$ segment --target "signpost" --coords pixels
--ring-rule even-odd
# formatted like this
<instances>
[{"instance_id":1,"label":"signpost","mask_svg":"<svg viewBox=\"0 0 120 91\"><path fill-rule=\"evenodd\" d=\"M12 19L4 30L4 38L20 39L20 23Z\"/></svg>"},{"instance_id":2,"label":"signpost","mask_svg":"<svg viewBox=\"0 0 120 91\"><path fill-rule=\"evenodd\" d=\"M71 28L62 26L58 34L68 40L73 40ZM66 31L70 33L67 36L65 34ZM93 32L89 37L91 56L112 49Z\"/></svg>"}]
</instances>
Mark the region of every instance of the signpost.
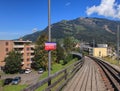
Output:
<instances>
[{"instance_id":1,"label":"signpost","mask_svg":"<svg viewBox=\"0 0 120 91\"><path fill-rule=\"evenodd\" d=\"M45 44L45 50L48 51L55 50L56 48L56 43L48 42L46 43Z\"/></svg>"}]
</instances>

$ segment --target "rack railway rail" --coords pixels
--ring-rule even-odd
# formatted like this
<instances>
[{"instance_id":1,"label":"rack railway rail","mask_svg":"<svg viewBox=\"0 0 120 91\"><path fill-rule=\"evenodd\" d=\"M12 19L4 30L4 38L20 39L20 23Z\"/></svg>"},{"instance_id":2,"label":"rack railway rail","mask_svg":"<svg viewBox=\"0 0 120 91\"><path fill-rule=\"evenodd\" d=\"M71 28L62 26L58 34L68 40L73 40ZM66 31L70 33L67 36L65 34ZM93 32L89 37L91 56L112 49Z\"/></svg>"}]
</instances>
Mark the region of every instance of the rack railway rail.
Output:
<instances>
[{"instance_id":1,"label":"rack railway rail","mask_svg":"<svg viewBox=\"0 0 120 91\"><path fill-rule=\"evenodd\" d=\"M91 58L87 57L85 57L84 63L83 65L75 75L68 83L63 89L62 91L107 91L101 76L99 70L98 66L96 64Z\"/></svg>"},{"instance_id":2,"label":"rack railway rail","mask_svg":"<svg viewBox=\"0 0 120 91\"><path fill-rule=\"evenodd\" d=\"M117 70L109 64L100 59L90 56L89 57L94 60L97 64L100 70L101 75L105 85L107 89L107 90L112 91L120 91L120 71Z\"/></svg>"}]
</instances>

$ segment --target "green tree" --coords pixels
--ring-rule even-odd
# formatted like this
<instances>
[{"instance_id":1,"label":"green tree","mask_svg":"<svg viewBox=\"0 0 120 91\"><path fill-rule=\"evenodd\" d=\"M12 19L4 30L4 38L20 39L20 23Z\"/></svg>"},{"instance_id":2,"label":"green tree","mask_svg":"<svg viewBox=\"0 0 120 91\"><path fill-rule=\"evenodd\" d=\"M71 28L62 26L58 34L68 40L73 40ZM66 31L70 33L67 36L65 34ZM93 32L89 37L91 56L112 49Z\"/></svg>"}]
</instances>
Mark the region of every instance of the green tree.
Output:
<instances>
[{"instance_id":1,"label":"green tree","mask_svg":"<svg viewBox=\"0 0 120 91\"><path fill-rule=\"evenodd\" d=\"M9 73L13 74L19 72L21 70L21 66L22 58L21 60L22 55L20 53L13 51L8 54L9 56L5 58L4 62L5 61L6 62L4 71L6 72L4 73Z\"/></svg>"},{"instance_id":2,"label":"green tree","mask_svg":"<svg viewBox=\"0 0 120 91\"><path fill-rule=\"evenodd\" d=\"M70 52L75 51L76 51L75 46L79 41L73 37L66 37L63 42L64 48L64 59L63 64L66 64L73 58L71 54L70 53Z\"/></svg>"},{"instance_id":3,"label":"green tree","mask_svg":"<svg viewBox=\"0 0 120 91\"><path fill-rule=\"evenodd\" d=\"M48 64L48 52L44 49L45 45L45 43L48 39L47 35L45 34L41 34L43 35L39 36L36 42L35 55L34 59L33 57L34 62L32 64L32 69L33 67L36 71L37 70L41 67L45 69L46 70L47 70Z\"/></svg>"},{"instance_id":4,"label":"green tree","mask_svg":"<svg viewBox=\"0 0 120 91\"><path fill-rule=\"evenodd\" d=\"M64 59L63 64L64 66L66 64L73 59L73 58L72 54L67 54Z\"/></svg>"},{"instance_id":5,"label":"green tree","mask_svg":"<svg viewBox=\"0 0 120 91\"><path fill-rule=\"evenodd\" d=\"M56 62L59 63L60 60L64 60L64 50L62 46L60 45L62 44L57 43L57 49L56 50L57 54L56 52L57 60Z\"/></svg>"},{"instance_id":6,"label":"green tree","mask_svg":"<svg viewBox=\"0 0 120 91\"><path fill-rule=\"evenodd\" d=\"M74 48L77 42L75 38L73 37L66 37L64 40L63 45L64 43L64 47L67 53L75 50L74 49Z\"/></svg>"}]
</instances>

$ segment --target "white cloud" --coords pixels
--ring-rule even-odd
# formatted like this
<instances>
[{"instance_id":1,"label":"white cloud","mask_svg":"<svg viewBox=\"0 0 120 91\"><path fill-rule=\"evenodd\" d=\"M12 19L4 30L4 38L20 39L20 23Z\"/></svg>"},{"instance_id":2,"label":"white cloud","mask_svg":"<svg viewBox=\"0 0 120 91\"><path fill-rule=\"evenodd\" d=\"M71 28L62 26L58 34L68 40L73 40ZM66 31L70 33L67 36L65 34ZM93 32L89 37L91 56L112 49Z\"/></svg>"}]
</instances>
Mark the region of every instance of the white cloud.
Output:
<instances>
[{"instance_id":1,"label":"white cloud","mask_svg":"<svg viewBox=\"0 0 120 91\"><path fill-rule=\"evenodd\" d=\"M72 3L70 2L68 2L64 5L67 6L68 6Z\"/></svg>"},{"instance_id":2,"label":"white cloud","mask_svg":"<svg viewBox=\"0 0 120 91\"><path fill-rule=\"evenodd\" d=\"M33 28L32 32L34 33L35 32L39 30L37 28Z\"/></svg>"},{"instance_id":3,"label":"white cloud","mask_svg":"<svg viewBox=\"0 0 120 91\"><path fill-rule=\"evenodd\" d=\"M95 5L91 7L87 7L87 12L86 10L87 15L91 15L91 14L95 13L99 15L106 16L106 17L119 18L120 20L120 4L118 4L114 1L116 0L101 0L101 1L100 5L96 6Z\"/></svg>"}]
</instances>

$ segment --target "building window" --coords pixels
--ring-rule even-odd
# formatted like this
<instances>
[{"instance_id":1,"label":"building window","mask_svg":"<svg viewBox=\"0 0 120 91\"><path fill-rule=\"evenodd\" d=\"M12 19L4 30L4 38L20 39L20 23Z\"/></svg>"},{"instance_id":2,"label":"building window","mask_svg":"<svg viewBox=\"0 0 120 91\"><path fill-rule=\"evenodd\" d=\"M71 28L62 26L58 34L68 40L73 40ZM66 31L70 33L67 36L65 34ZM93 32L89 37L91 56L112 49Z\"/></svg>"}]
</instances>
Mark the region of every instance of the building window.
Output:
<instances>
[{"instance_id":1,"label":"building window","mask_svg":"<svg viewBox=\"0 0 120 91\"><path fill-rule=\"evenodd\" d=\"M27 53L27 56L29 56L29 53Z\"/></svg>"},{"instance_id":2,"label":"building window","mask_svg":"<svg viewBox=\"0 0 120 91\"><path fill-rule=\"evenodd\" d=\"M28 61L31 59L27 58L27 62Z\"/></svg>"},{"instance_id":3,"label":"building window","mask_svg":"<svg viewBox=\"0 0 120 91\"><path fill-rule=\"evenodd\" d=\"M7 42L5 44L7 47L9 43Z\"/></svg>"},{"instance_id":4,"label":"building window","mask_svg":"<svg viewBox=\"0 0 120 91\"><path fill-rule=\"evenodd\" d=\"M28 46L26 50L29 51L29 47Z\"/></svg>"},{"instance_id":5,"label":"building window","mask_svg":"<svg viewBox=\"0 0 120 91\"><path fill-rule=\"evenodd\" d=\"M9 51L7 47L6 50L7 53Z\"/></svg>"},{"instance_id":6,"label":"building window","mask_svg":"<svg viewBox=\"0 0 120 91\"><path fill-rule=\"evenodd\" d=\"M101 51L99 51L99 56L101 56Z\"/></svg>"}]
</instances>

